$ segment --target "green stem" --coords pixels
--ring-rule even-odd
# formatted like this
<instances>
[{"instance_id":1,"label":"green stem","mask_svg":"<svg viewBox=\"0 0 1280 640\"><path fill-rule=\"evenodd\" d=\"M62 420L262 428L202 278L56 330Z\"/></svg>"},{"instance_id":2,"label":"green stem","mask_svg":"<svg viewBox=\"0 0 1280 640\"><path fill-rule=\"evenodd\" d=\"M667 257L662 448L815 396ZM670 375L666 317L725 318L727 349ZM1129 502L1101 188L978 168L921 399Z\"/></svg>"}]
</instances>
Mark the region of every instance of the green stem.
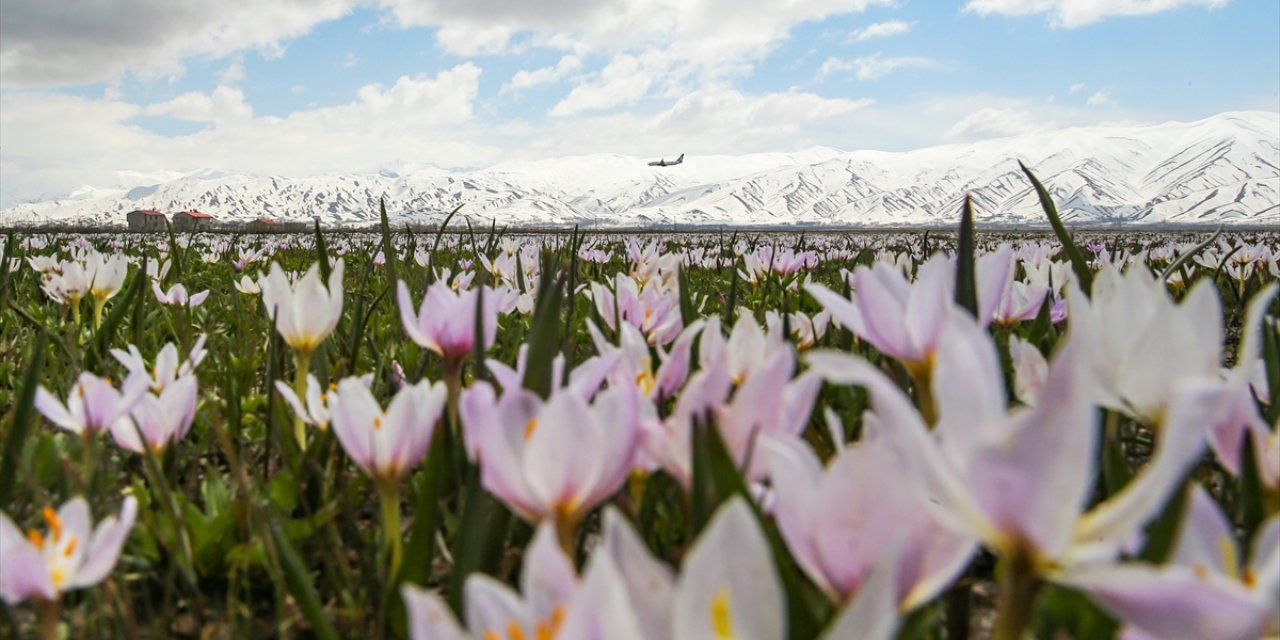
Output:
<instances>
[{"instance_id":1,"label":"green stem","mask_svg":"<svg viewBox=\"0 0 1280 640\"><path fill-rule=\"evenodd\" d=\"M380 479L376 481L379 498L381 503L383 536L385 548L388 560L388 568L387 579L391 580L398 574L401 561L402 545L400 519L400 508L399 491L397 481L393 479Z\"/></svg>"},{"instance_id":2,"label":"green stem","mask_svg":"<svg viewBox=\"0 0 1280 640\"><path fill-rule=\"evenodd\" d=\"M105 301L106 300L95 296L94 301L93 322L94 320L94 330L97 331L100 327Z\"/></svg>"},{"instance_id":3,"label":"green stem","mask_svg":"<svg viewBox=\"0 0 1280 640\"><path fill-rule=\"evenodd\" d=\"M992 636L993 640L1019 640L1031 621L1033 611L1042 583L1035 571L1032 558L1025 551L1016 551L1012 556L1004 559L1000 577L996 619L994 624Z\"/></svg>"},{"instance_id":4,"label":"green stem","mask_svg":"<svg viewBox=\"0 0 1280 640\"><path fill-rule=\"evenodd\" d=\"M938 418L934 395L932 391L931 362L927 362L917 365L910 365L906 367L912 380L920 413L927 426L931 429L936 425Z\"/></svg>"},{"instance_id":5,"label":"green stem","mask_svg":"<svg viewBox=\"0 0 1280 640\"><path fill-rule=\"evenodd\" d=\"M295 375L293 387L295 393L305 408L305 401L307 389L307 378L309 373L311 358L311 350L296 349L294 353L295 357ZM306 451L306 431L302 414L294 414L294 434L300 450Z\"/></svg>"},{"instance_id":6,"label":"green stem","mask_svg":"<svg viewBox=\"0 0 1280 640\"><path fill-rule=\"evenodd\" d=\"M73 322L75 326L79 327L81 319L81 315L80 304L81 300L77 297L72 297L70 306L72 310Z\"/></svg>"}]
</instances>

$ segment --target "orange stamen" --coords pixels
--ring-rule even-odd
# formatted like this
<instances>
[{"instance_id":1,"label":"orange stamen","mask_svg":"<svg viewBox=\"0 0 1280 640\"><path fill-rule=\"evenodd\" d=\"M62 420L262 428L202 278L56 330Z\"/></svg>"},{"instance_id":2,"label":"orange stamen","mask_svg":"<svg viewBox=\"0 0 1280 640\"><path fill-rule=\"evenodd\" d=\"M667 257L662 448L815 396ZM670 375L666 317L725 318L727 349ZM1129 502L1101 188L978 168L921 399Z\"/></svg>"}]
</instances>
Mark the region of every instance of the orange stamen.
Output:
<instances>
[{"instance_id":1,"label":"orange stamen","mask_svg":"<svg viewBox=\"0 0 1280 640\"><path fill-rule=\"evenodd\" d=\"M536 430L538 425L538 421L537 418L532 418L528 420L525 426L524 433L524 438L526 441L530 439L533 434Z\"/></svg>"},{"instance_id":2,"label":"orange stamen","mask_svg":"<svg viewBox=\"0 0 1280 640\"><path fill-rule=\"evenodd\" d=\"M56 512L50 507L45 507L41 513L50 530L52 539L56 541L60 539L62 531L62 523Z\"/></svg>"}]
</instances>

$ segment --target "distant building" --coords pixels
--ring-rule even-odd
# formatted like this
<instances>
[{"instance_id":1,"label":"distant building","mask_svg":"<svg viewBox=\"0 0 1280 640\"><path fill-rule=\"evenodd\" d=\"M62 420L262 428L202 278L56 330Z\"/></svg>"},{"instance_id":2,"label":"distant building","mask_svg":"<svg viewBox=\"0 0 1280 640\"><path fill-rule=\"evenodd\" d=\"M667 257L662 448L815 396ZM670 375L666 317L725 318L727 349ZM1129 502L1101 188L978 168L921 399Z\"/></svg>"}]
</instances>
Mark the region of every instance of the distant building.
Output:
<instances>
[{"instance_id":1,"label":"distant building","mask_svg":"<svg viewBox=\"0 0 1280 640\"><path fill-rule=\"evenodd\" d=\"M129 230L134 231L165 231L167 218L164 214L157 210L151 209L145 210L135 210L126 214L127 222Z\"/></svg>"},{"instance_id":2,"label":"distant building","mask_svg":"<svg viewBox=\"0 0 1280 640\"><path fill-rule=\"evenodd\" d=\"M278 231L282 230L281 225L279 221L264 217L260 217L250 222L246 223L244 230L254 232L265 232Z\"/></svg>"},{"instance_id":3,"label":"distant building","mask_svg":"<svg viewBox=\"0 0 1280 640\"><path fill-rule=\"evenodd\" d=\"M194 209L192 210L178 213L174 215L173 222L174 229L177 231L193 231L206 230L212 227L214 217Z\"/></svg>"}]
</instances>

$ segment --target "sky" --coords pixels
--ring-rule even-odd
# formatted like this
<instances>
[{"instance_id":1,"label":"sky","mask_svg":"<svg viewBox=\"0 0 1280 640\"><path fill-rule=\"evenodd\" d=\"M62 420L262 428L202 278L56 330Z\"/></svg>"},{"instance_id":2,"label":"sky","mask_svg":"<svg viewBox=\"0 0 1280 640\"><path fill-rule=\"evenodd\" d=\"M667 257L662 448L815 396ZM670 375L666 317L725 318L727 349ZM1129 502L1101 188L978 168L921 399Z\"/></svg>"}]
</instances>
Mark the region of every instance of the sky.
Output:
<instances>
[{"instance_id":1,"label":"sky","mask_svg":"<svg viewBox=\"0 0 1280 640\"><path fill-rule=\"evenodd\" d=\"M899 151L1069 126L1196 120L1231 110L1280 111L1280 1L1264 0L490 0L0 0L0 207L70 194L154 184L197 170L291 176L489 166L505 161L612 152L643 157L798 150L814 146Z\"/></svg>"}]
</instances>

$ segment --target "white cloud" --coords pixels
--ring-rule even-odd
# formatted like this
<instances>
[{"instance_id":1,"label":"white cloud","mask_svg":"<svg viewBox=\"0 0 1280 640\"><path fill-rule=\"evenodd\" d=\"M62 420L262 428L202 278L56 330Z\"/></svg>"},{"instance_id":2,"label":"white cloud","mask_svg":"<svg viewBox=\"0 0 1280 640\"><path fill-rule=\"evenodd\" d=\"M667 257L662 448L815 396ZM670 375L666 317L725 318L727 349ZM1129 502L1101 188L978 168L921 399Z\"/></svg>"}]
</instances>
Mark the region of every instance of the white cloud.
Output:
<instances>
[{"instance_id":1,"label":"white cloud","mask_svg":"<svg viewBox=\"0 0 1280 640\"><path fill-rule=\"evenodd\" d=\"M536 86L557 81L572 73L579 71L583 66L581 61L577 56L567 55L562 57L554 67L545 67L534 70L521 70L514 74L512 78L500 88L500 93L505 93L524 90Z\"/></svg>"},{"instance_id":2,"label":"white cloud","mask_svg":"<svg viewBox=\"0 0 1280 640\"><path fill-rule=\"evenodd\" d=\"M6 0L0 25L0 82L6 88L59 86L108 80L127 72L155 75L177 75L183 72L183 60L190 56L222 57L246 49L258 49L267 54L279 54L285 41L307 33L316 24L337 18L348 12L357 0L186 0L182 2L155 2L151 0L116 0L112 2L80 2L73 8L43 0Z\"/></svg>"},{"instance_id":3,"label":"white cloud","mask_svg":"<svg viewBox=\"0 0 1280 640\"><path fill-rule=\"evenodd\" d=\"M784 4L768 0L615 0L605 3L581 0L547 3L516 0L380 0L398 25L440 27L436 40L447 52L457 54L496 53L513 48L518 33L541 45L573 50L578 55L588 52L610 55L663 52L671 59L689 61L715 75L725 65L736 68L742 60L762 57L787 37L796 25L825 19L830 16L860 12L872 6L893 4L893 0L795 0Z\"/></svg>"},{"instance_id":4,"label":"white cloud","mask_svg":"<svg viewBox=\"0 0 1280 640\"><path fill-rule=\"evenodd\" d=\"M643 97L648 91L653 82L653 76L645 70L640 59L630 55L624 54L616 57L602 69L594 81L580 84L572 89L568 95L551 108L550 115L559 117L573 115L581 112L600 110L631 103Z\"/></svg>"},{"instance_id":5,"label":"white cloud","mask_svg":"<svg viewBox=\"0 0 1280 640\"><path fill-rule=\"evenodd\" d=\"M136 177L174 171L185 172L208 168L251 173L299 175L373 170L397 161L459 166L496 162L503 154L498 148L483 141L490 134L475 122L474 109L481 70L473 64L463 64L431 76L403 76L390 86L365 85L349 103L295 112L286 117L254 116L237 88L220 87L208 94L190 93L146 107L117 100L93 99L40 91L9 92L0 96L0 146L5 152L0 197L6 205L16 200L60 192L84 183L102 187L128 187L147 184ZM162 136L133 123L141 115L165 116L209 124L193 134Z\"/></svg>"},{"instance_id":6,"label":"white cloud","mask_svg":"<svg viewBox=\"0 0 1280 640\"><path fill-rule=\"evenodd\" d=\"M1076 83L1071 85L1068 91L1069 95L1072 95L1076 93L1085 89L1086 85L1083 83Z\"/></svg>"},{"instance_id":7,"label":"white cloud","mask_svg":"<svg viewBox=\"0 0 1280 640\"><path fill-rule=\"evenodd\" d=\"M1028 112L1016 108L983 108L969 114L954 124L945 134L948 139L967 141L990 138L1011 136L1046 128L1043 124L1037 123Z\"/></svg>"},{"instance_id":8,"label":"white cloud","mask_svg":"<svg viewBox=\"0 0 1280 640\"><path fill-rule=\"evenodd\" d=\"M832 74L847 72L854 72L858 80L865 81L882 77L896 70L911 68L931 69L943 66L940 61L926 57L904 56L891 57L877 54L870 56L865 56L852 59L828 58L821 66L817 78L822 79Z\"/></svg>"},{"instance_id":9,"label":"white cloud","mask_svg":"<svg viewBox=\"0 0 1280 640\"><path fill-rule=\"evenodd\" d=\"M245 70L243 56L236 56L228 67L219 73L219 80L222 85L234 85L245 79Z\"/></svg>"},{"instance_id":10,"label":"white cloud","mask_svg":"<svg viewBox=\"0 0 1280 640\"><path fill-rule=\"evenodd\" d=\"M1101 89L1096 92L1087 100L1086 105L1093 107L1097 107L1110 106L1114 104L1113 100L1111 98L1109 90L1105 89Z\"/></svg>"},{"instance_id":11,"label":"white cloud","mask_svg":"<svg viewBox=\"0 0 1280 640\"><path fill-rule=\"evenodd\" d=\"M359 57L354 53L348 52L343 61L341 65L343 69L349 69L355 67L359 62Z\"/></svg>"},{"instance_id":12,"label":"white cloud","mask_svg":"<svg viewBox=\"0 0 1280 640\"><path fill-rule=\"evenodd\" d=\"M875 23L855 31L850 35L851 40L858 42L908 33L913 28L914 24L899 20L894 20L883 22Z\"/></svg>"},{"instance_id":13,"label":"white cloud","mask_svg":"<svg viewBox=\"0 0 1280 640\"><path fill-rule=\"evenodd\" d=\"M1210 9L1218 9L1226 6L1229 0L969 0L964 7L964 11L985 15L994 14L1021 16L1050 13L1050 22L1054 27L1075 28L1091 24L1108 18L1150 15L1191 6L1198 6Z\"/></svg>"},{"instance_id":14,"label":"white cloud","mask_svg":"<svg viewBox=\"0 0 1280 640\"><path fill-rule=\"evenodd\" d=\"M237 88L220 85L209 95L196 92L185 93L163 103L154 104L145 108L144 113L151 116L166 116L176 119L194 122L217 122L246 119L252 116L252 108L245 102L243 92Z\"/></svg>"}]
</instances>

